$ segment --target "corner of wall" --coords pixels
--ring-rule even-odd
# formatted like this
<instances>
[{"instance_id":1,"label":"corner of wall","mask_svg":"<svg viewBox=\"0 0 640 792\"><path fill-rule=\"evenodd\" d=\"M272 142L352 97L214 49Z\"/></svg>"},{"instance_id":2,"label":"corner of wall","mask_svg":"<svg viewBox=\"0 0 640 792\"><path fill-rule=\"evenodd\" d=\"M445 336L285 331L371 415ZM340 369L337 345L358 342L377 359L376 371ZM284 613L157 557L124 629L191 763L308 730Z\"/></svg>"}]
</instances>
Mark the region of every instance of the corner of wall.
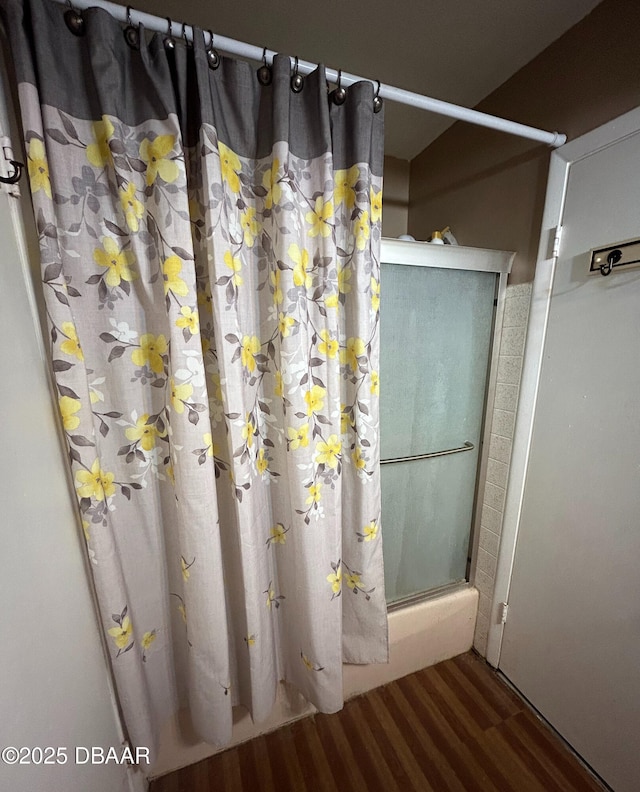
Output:
<instances>
[{"instance_id":1,"label":"corner of wall","mask_svg":"<svg viewBox=\"0 0 640 792\"><path fill-rule=\"evenodd\" d=\"M487 407L490 411L491 431L486 480L479 532L479 545L475 575L475 585L479 593L479 606L474 638L474 647L482 656L486 656L488 634L492 610L498 552L501 537L506 489L510 465L515 418L518 401L532 288L531 282L507 286L502 334L499 352L496 389L494 404Z\"/></svg>"}]
</instances>

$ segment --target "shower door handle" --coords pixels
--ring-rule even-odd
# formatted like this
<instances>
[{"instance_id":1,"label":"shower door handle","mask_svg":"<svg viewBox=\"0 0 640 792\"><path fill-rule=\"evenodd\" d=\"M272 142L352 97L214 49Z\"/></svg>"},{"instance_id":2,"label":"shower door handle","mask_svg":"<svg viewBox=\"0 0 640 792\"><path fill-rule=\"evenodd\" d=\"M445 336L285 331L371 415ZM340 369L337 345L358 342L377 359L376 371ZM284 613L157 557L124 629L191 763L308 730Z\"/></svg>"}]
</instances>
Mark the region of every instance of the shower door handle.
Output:
<instances>
[{"instance_id":1,"label":"shower door handle","mask_svg":"<svg viewBox=\"0 0 640 792\"><path fill-rule=\"evenodd\" d=\"M439 451L416 455L383 460L379 461L381 465L387 464L421 460L449 455L473 450L476 447L471 442L464 442L463 446Z\"/></svg>"}]
</instances>

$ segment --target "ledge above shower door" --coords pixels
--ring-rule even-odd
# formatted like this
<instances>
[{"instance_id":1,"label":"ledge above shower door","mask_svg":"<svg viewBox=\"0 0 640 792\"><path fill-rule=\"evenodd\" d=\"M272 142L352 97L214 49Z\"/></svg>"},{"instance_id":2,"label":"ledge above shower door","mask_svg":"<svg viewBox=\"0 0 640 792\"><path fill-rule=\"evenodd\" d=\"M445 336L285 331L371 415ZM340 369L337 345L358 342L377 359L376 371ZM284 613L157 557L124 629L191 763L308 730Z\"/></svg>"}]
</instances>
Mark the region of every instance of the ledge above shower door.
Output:
<instances>
[{"instance_id":1,"label":"ledge above shower door","mask_svg":"<svg viewBox=\"0 0 640 792\"><path fill-rule=\"evenodd\" d=\"M384 551L388 602L395 607L420 597L429 597L454 585L467 585L476 559L473 545L476 504L482 502L489 431L485 417L485 406L493 404L506 281L514 254L472 248L383 239L381 257L381 447Z\"/></svg>"}]
</instances>

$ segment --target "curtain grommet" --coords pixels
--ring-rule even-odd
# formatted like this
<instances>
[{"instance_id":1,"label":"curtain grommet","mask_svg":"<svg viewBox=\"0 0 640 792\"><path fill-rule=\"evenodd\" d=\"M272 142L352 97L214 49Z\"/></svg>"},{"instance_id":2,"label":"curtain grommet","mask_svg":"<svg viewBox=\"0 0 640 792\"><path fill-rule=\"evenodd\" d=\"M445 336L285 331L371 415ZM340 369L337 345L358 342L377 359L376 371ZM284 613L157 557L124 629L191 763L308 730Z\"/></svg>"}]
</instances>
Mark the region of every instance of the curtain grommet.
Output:
<instances>
[{"instance_id":1,"label":"curtain grommet","mask_svg":"<svg viewBox=\"0 0 640 792\"><path fill-rule=\"evenodd\" d=\"M303 76L299 73L298 68L298 56L295 56L295 62L294 71L290 82L291 86L291 90L295 93L300 93L304 86L304 80Z\"/></svg>"},{"instance_id":2,"label":"curtain grommet","mask_svg":"<svg viewBox=\"0 0 640 792\"><path fill-rule=\"evenodd\" d=\"M377 88L376 93L374 97L373 104L373 110L376 114L380 112L383 106L383 99L379 95L381 84L379 80L377 80Z\"/></svg>"},{"instance_id":3,"label":"curtain grommet","mask_svg":"<svg viewBox=\"0 0 640 792\"><path fill-rule=\"evenodd\" d=\"M335 105L342 105L346 100L347 96L347 92L345 88L341 85L341 68L338 71L338 80L336 89L330 94L332 100Z\"/></svg>"},{"instance_id":4,"label":"curtain grommet","mask_svg":"<svg viewBox=\"0 0 640 792\"><path fill-rule=\"evenodd\" d=\"M170 17L166 17L167 22L168 26L167 32L164 38L163 42L165 49L170 50L175 50L175 40L172 35L172 21Z\"/></svg>"},{"instance_id":5,"label":"curtain grommet","mask_svg":"<svg viewBox=\"0 0 640 792\"><path fill-rule=\"evenodd\" d=\"M217 69L220 65L221 59L219 54L213 45L214 39L213 32L209 30L210 39L208 48L207 49L207 59L209 68L213 70Z\"/></svg>"},{"instance_id":6,"label":"curtain grommet","mask_svg":"<svg viewBox=\"0 0 640 792\"><path fill-rule=\"evenodd\" d=\"M266 58L266 52L267 48L265 47L263 50L262 61L263 61L262 65L258 68L257 73L258 80L261 85L266 86L270 85L272 81L272 69L268 66Z\"/></svg>"},{"instance_id":7,"label":"curtain grommet","mask_svg":"<svg viewBox=\"0 0 640 792\"><path fill-rule=\"evenodd\" d=\"M64 20L70 32L76 36L82 36L85 32L85 23L81 12L75 9L70 4L69 7L64 14Z\"/></svg>"},{"instance_id":8,"label":"curtain grommet","mask_svg":"<svg viewBox=\"0 0 640 792\"><path fill-rule=\"evenodd\" d=\"M127 16L127 25L124 31L124 38L129 47L133 49L139 49L140 39L139 29L133 25L131 17L131 6L127 6L126 12Z\"/></svg>"}]
</instances>

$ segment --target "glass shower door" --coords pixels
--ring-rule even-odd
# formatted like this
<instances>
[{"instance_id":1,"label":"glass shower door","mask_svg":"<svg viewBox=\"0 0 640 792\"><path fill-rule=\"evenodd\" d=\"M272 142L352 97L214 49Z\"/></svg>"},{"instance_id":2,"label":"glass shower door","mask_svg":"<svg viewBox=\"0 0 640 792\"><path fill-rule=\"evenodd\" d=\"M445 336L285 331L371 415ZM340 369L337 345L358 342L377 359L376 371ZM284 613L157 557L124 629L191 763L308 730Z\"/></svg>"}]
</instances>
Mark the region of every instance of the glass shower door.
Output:
<instances>
[{"instance_id":1,"label":"glass shower door","mask_svg":"<svg viewBox=\"0 0 640 792\"><path fill-rule=\"evenodd\" d=\"M382 263L383 297L381 304L381 398L382 522L384 537L385 584L389 603L466 579L468 556L494 319L497 272ZM456 256L455 248L445 253Z\"/></svg>"}]
</instances>

